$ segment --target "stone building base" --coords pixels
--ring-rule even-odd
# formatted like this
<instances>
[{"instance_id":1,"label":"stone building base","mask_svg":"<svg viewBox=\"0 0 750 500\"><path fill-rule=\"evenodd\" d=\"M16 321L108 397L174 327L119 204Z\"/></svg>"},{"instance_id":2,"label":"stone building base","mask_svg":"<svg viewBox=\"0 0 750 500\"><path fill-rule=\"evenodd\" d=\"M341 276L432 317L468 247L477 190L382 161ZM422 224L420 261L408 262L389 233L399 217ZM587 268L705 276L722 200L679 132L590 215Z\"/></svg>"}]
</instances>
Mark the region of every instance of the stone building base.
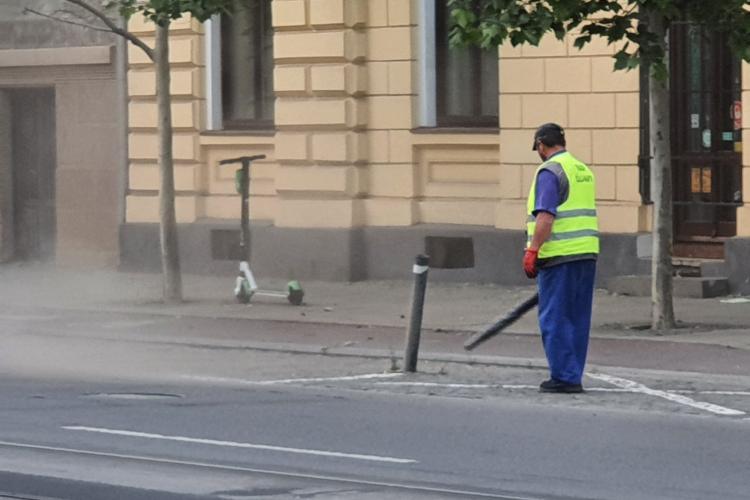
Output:
<instances>
[{"instance_id":1,"label":"stone building base","mask_svg":"<svg viewBox=\"0 0 750 500\"><path fill-rule=\"evenodd\" d=\"M521 268L525 232L468 226L421 225L409 227L390 227L339 229L310 229L280 228L269 225L253 224L251 232L252 268L259 277L336 281L355 281L371 279L410 279L415 256L428 250L432 255L431 280L458 282L493 283L505 285L530 285ZM191 274L234 274L237 268L239 231L237 225L219 221L204 221L179 227L179 237L182 271ZM160 272L158 225L154 224L123 224L120 229L122 270ZM604 234L602 240L602 252L599 259L597 281L603 287L609 278L616 275L643 273L643 261L637 257L635 234ZM461 266L470 265L474 267L442 269L433 266Z\"/></svg>"},{"instance_id":2,"label":"stone building base","mask_svg":"<svg viewBox=\"0 0 750 500\"><path fill-rule=\"evenodd\" d=\"M735 238L728 240L725 244L725 258L726 268L729 280L729 286L730 290L733 294L750 295L750 238Z\"/></svg>"}]
</instances>

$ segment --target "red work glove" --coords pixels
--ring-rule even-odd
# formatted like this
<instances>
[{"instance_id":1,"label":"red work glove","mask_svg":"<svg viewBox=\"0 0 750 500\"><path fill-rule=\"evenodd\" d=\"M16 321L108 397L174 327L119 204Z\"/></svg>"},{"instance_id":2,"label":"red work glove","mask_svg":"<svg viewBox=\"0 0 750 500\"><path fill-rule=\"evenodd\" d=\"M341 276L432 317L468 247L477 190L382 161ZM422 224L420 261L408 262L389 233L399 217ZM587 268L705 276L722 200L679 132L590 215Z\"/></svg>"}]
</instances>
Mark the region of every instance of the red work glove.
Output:
<instances>
[{"instance_id":1,"label":"red work glove","mask_svg":"<svg viewBox=\"0 0 750 500\"><path fill-rule=\"evenodd\" d=\"M527 277L532 279L537 276L537 266L538 250L528 248L525 252L523 260L523 265L524 271Z\"/></svg>"}]
</instances>

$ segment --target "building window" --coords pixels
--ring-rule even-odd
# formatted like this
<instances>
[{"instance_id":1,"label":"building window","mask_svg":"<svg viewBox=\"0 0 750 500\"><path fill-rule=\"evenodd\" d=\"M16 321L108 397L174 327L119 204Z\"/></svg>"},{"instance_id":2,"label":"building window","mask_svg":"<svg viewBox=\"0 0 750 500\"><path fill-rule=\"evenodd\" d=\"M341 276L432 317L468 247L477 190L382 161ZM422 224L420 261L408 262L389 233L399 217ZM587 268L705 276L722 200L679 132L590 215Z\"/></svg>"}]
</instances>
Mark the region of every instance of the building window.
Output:
<instances>
[{"instance_id":1,"label":"building window","mask_svg":"<svg viewBox=\"0 0 750 500\"><path fill-rule=\"evenodd\" d=\"M436 115L437 127L498 127L498 54L496 49L482 49L478 47L456 48L449 47L449 31L452 22L447 0L435 0L435 67L436 89Z\"/></svg>"},{"instance_id":2,"label":"building window","mask_svg":"<svg viewBox=\"0 0 750 500\"><path fill-rule=\"evenodd\" d=\"M273 69L273 33L271 15L271 0L236 0L234 14L220 17L220 72L221 80L220 91L221 129L255 129L272 128L274 112Z\"/></svg>"}]
</instances>

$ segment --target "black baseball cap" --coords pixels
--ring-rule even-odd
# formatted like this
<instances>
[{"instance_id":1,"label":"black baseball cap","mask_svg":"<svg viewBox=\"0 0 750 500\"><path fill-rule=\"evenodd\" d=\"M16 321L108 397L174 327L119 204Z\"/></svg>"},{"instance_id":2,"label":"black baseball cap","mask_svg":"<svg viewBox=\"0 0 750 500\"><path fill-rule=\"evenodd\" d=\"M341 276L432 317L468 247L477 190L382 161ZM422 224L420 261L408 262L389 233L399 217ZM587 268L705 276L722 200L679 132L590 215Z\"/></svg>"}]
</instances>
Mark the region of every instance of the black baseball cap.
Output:
<instances>
[{"instance_id":1,"label":"black baseball cap","mask_svg":"<svg viewBox=\"0 0 750 500\"><path fill-rule=\"evenodd\" d=\"M547 123L540 126L535 132L532 150L537 150L537 144L540 139L547 146L559 145L564 146L566 145L564 129L559 125L555 123Z\"/></svg>"}]
</instances>

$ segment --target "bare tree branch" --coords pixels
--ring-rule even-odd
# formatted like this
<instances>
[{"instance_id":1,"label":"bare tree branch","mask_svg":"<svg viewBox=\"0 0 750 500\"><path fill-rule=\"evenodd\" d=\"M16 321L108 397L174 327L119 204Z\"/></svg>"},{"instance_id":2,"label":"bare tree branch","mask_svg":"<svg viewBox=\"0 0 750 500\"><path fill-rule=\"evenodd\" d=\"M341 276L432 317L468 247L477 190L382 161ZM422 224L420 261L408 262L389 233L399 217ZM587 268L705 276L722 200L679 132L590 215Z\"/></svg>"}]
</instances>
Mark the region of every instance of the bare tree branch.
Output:
<instances>
[{"instance_id":1,"label":"bare tree branch","mask_svg":"<svg viewBox=\"0 0 750 500\"><path fill-rule=\"evenodd\" d=\"M112 33L111 29L96 26L63 18L45 14L30 8L25 8L23 13L28 13L33 14L38 16L56 21L97 31L101 32Z\"/></svg>"},{"instance_id":2,"label":"bare tree branch","mask_svg":"<svg viewBox=\"0 0 750 500\"><path fill-rule=\"evenodd\" d=\"M80 14L82 13L78 12L77 12L73 10L63 9L57 9L50 14L52 15L58 15L58 14L70 17L70 18L74 18L83 21L87 20Z\"/></svg>"},{"instance_id":3,"label":"bare tree branch","mask_svg":"<svg viewBox=\"0 0 750 500\"><path fill-rule=\"evenodd\" d=\"M77 6L87 11L92 14L104 23L111 32L123 37L144 51L149 58L153 61L155 60L154 50L151 48L142 40L128 31L121 28L101 10L89 4L83 0L64 0L67 2Z\"/></svg>"}]
</instances>

